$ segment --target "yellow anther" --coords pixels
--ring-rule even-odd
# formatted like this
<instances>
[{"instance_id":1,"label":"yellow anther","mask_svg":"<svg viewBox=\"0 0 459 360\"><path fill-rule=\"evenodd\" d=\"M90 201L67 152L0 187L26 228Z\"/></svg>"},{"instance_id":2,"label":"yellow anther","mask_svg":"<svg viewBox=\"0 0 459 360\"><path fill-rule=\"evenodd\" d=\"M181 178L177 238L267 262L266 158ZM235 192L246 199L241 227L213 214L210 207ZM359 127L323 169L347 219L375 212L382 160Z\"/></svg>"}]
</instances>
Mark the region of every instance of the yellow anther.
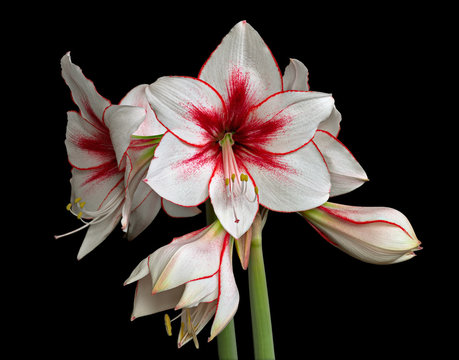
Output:
<instances>
[{"instance_id":1,"label":"yellow anther","mask_svg":"<svg viewBox=\"0 0 459 360\"><path fill-rule=\"evenodd\" d=\"M183 338L185 334L184 335L185 327L185 323L183 322L181 322L180 335L180 339L184 339Z\"/></svg>"},{"instance_id":2,"label":"yellow anther","mask_svg":"<svg viewBox=\"0 0 459 360\"><path fill-rule=\"evenodd\" d=\"M172 336L172 331L171 322L170 318L168 314L165 314L164 317L165 325L168 336Z\"/></svg>"},{"instance_id":3,"label":"yellow anther","mask_svg":"<svg viewBox=\"0 0 459 360\"><path fill-rule=\"evenodd\" d=\"M258 188L256 185L254 189L256 195L258 195Z\"/></svg>"},{"instance_id":4,"label":"yellow anther","mask_svg":"<svg viewBox=\"0 0 459 360\"><path fill-rule=\"evenodd\" d=\"M77 219L81 219L83 213L80 211L77 216Z\"/></svg>"},{"instance_id":5,"label":"yellow anther","mask_svg":"<svg viewBox=\"0 0 459 360\"><path fill-rule=\"evenodd\" d=\"M72 206L72 203L69 203L66 207L67 210L70 211Z\"/></svg>"},{"instance_id":6,"label":"yellow anther","mask_svg":"<svg viewBox=\"0 0 459 360\"><path fill-rule=\"evenodd\" d=\"M243 181L248 181L248 175L244 174L241 174L240 176L240 180Z\"/></svg>"},{"instance_id":7,"label":"yellow anther","mask_svg":"<svg viewBox=\"0 0 459 360\"><path fill-rule=\"evenodd\" d=\"M225 186L228 186L229 184L229 178L225 178Z\"/></svg>"},{"instance_id":8,"label":"yellow anther","mask_svg":"<svg viewBox=\"0 0 459 360\"><path fill-rule=\"evenodd\" d=\"M80 201L81 201L81 197L79 197L75 199L74 202L77 203Z\"/></svg>"},{"instance_id":9,"label":"yellow anther","mask_svg":"<svg viewBox=\"0 0 459 360\"><path fill-rule=\"evenodd\" d=\"M85 206L86 202L81 202L80 201L79 206L81 209Z\"/></svg>"},{"instance_id":10,"label":"yellow anther","mask_svg":"<svg viewBox=\"0 0 459 360\"><path fill-rule=\"evenodd\" d=\"M231 180L234 182L236 175L233 173L231 176Z\"/></svg>"}]
</instances>

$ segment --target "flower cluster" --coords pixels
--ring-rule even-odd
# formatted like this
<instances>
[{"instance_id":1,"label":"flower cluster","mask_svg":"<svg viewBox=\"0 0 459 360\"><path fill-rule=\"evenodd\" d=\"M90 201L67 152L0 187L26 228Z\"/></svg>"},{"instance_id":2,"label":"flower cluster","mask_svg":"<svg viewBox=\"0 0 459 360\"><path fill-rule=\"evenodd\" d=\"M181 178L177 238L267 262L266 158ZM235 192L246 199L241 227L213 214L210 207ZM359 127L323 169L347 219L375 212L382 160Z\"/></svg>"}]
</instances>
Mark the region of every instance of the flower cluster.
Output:
<instances>
[{"instance_id":1,"label":"flower cluster","mask_svg":"<svg viewBox=\"0 0 459 360\"><path fill-rule=\"evenodd\" d=\"M331 244L362 261L379 264L392 264L410 259L420 244L406 217L395 209L347 206L328 202L329 198L350 192L368 181L366 173L351 153L338 138L341 116L330 94L309 90L307 67L293 58L283 73L261 36L243 20L228 33L200 70L197 77L163 76L150 85L143 84L133 88L116 106L99 94L94 85L71 60L69 52L61 59L62 75L80 112L69 111L65 144L72 169L70 202L66 209L83 222L81 227L57 238L88 229L77 257L82 258L103 242L119 223L130 241L152 223L161 208L172 217L189 217L200 213L199 205L209 201L218 219L204 228L174 239L145 258L133 271L125 284L137 282L132 319L170 309L180 310L180 314L172 320L165 314L166 330L171 334L171 321L181 318L178 347L191 340L198 346L197 335L213 317L209 340L219 334L233 317L238 307L239 295L232 269L232 251L235 243L244 270L248 267L254 220L265 222L268 211L299 213Z\"/></svg>"}]
</instances>

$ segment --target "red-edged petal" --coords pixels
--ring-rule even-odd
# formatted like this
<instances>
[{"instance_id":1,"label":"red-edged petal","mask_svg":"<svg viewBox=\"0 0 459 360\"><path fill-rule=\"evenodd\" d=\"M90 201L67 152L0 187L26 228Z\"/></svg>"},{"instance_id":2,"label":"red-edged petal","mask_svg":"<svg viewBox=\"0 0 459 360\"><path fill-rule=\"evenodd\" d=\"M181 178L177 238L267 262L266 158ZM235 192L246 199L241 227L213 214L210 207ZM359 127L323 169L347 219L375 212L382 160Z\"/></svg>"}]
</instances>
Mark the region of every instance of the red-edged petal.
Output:
<instances>
[{"instance_id":1,"label":"red-edged petal","mask_svg":"<svg viewBox=\"0 0 459 360\"><path fill-rule=\"evenodd\" d=\"M113 105L108 107L104 113L103 121L109 130L111 140L118 164L120 165L131 142L131 136L139 127L146 118L146 110L142 107L126 105Z\"/></svg>"},{"instance_id":2,"label":"red-edged petal","mask_svg":"<svg viewBox=\"0 0 459 360\"><path fill-rule=\"evenodd\" d=\"M225 181L225 177L222 163L220 159L211 178L209 186L209 193L211 202L216 215L226 231L236 238L240 238L250 227L258 210L258 200L255 191L255 185L250 177L245 185L246 191L243 193L237 190L229 194Z\"/></svg>"},{"instance_id":3,"label":"red-edged petal","mask_svg":"<svg viewBox=\"0 0 459 360\"><path fill-rule=\"evenodd\" d=\"M69 52L61 58L62 75L66 83L69 87L71 91L72 99L79 108L83 117L84 118L95 126L100 126L104 110L111 104L110 101L101 96L96 90L93 82L88 79L83 75L82 70L71 62L70 54Z\"/></svg>"},{"instance_id":4,"label":"red-edged petal","mask_svg":"<svg viewBox=\"0 0 459 360\"><path fill-rule=\"evenodd\" d=\"M120 105L129 105L141 107L146 110L146 118L139 127L134 133L133 135L142 136L151 136L163 134L165 133L166 129L156 118L150 106L146 97L145 91L148 86L147 84L143 84L137 86L127 93L125 97L121 100Z\"/></svg>"},{"instance_id":5,"label":"red-edged petal","mask_svg":"<svg viewBox=\"0 0 459 360\"><path fill-rule=\"evenodd\" d=\"M205 201L208 196L208 185L216 163L216 159L219 149L219 145L215 143L213 147L197 147L186 144L167 131L157 148L155 152L155 156L151 162L146 179L147 184L151 186L160 196L177 204L184 206L196 206Z\"/></svg>"},{"instance_id":6,"label":"red-edged petal","mask_svg":"<svg viewBox=\"0 0 459 360\"><path fill-rule=\"evenodd\" d=\"M309 90L308 77L309 73L307 68L301 61L294 59L290 59L290 63L288 65L285 69L283 79L284 90L296 90L307 91Z\"/></svg>"},{"instance_id":7,"label":"red-edged petal","mask_svg":"<svg viewBox=\"0 0 459 360\"><path fill-rule=\"evenodd\" d=\"M318 130L313 140L324 157L329 171L332 187L331 186L330 196L335 196L347 193L359 187L368 180L366 173L351 153L339 140L329 133L321 130Z\"/></svg>"},{"instance_id":8,"label":"red-edged petal","mask_svg":"<svg viewBox=\"0 0 459 360\"><path fill-rule=\"evenodd\" d=\"M236 72L249 77L249 82L247 89L254 97L254 104L276 92L282 91L282 76L279 68L271 52L263 40L255 29L245 21L241 21L232 28L209 58L201 69L198 77L212 85L223 97L227 102L230 99L231 77Z\"/></svg>"},{"instance_id":9,"label":"red-edged petal","mask_svg":"<svg viewBox=\"0 0 459 360\"><path fill-rule=\"evenodd\" d=\"M162 77L152 84L146 89L146 96L159 121L171 132L186 143L197 146L202 146L215 139L222 130L223 119L225 119L225 106L221 97L216 90L203 81L198 79L186 77Z\"/></svg>"},{"instance_id":10,"label":"red-edged petal","mask_svg":"<svg viewBox=\"0 0 459 360\"><path fill-rule=\"evenodd\" d=\"M322 156L313 143L311 142L299 150L289 154L283 155L270 155L273 159L269 162L265 161L263 162L257 161L257 156L252 156L248 153L241 153L240 155L245 166L257 185L260 204L275 211L286 212L300 211L300 209L309 209L320 205L328 200L330 188L330 177L326 165Z\"/></svg>"},{"instance_id":11,"label":"red-edged petal","mask_svg":"<svg viewBox=\"0 0 459 360\"><path fill-rule=\"evenodd\" d=\"M278 154L284 154L294 151L303 146L313 137L320 122L328 118L333 108L334 101L331 95L318 92L292 91L287 91L273 95L252 109L247 120L237 133L232 138L237 142L253 146L258 147L268 152Z\"/></svg>"}]
</instances>

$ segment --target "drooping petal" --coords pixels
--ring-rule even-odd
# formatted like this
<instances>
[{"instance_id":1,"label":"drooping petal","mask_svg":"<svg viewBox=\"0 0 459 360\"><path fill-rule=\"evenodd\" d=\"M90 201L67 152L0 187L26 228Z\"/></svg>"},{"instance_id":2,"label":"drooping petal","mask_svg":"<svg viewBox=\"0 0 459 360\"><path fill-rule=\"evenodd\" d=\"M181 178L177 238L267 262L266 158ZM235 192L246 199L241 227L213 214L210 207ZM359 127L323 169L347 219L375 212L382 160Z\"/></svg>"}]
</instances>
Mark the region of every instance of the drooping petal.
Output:
<instances>
[{"instance_id":1,"label":"drooping petal","mask_svg":"<svg viewBox=\"0 0 459 360\"><path fill-rule=\"evenodd\" d=\"M151 224L161 208L161 199L159 195L147 185L141 182L134 194L132 202L132 207L130 211L129 222L127 229L127 236L128 240L133 240Z\"/></svg>"},{"instance_id":2,"label":"drooping petal","mask_svg":"<svg viewBox=\"0 0 459 360\"><path fill-rule=\"evenodd\" d=\"M134 301L133 312L132 310L131 320L144 316L153 314L170 309L173 309L180 298L185 287L181 286L163 292L152 295L152 285L151 276L149 275L138 281Z\"/></svg>"},{"instance_id":3,"label":"drooping petal","mask_svg":"<svg viewBox=\"0 0 459 360\"><path fill-rule=\"evenodd\" d=\"M184 206L196 206L205 201L208 196L208 185L213 171L215 167L216 159L215 153L220 149L217 143L215 149L206 147L197 147L186 144L169 132L167 132L162 139L155 152L155 157L151 162L145 182L154 189L160 196L177 204Z\"/></svg>"},{"instance_id":4,"label":"drooping petal","mask_svg":"<svg viewBox=\"0 0 459 360\"><path fill-rule=\"evenodd\" d=\"M185 288L182 295L175 308L176 309L180 309L186 307L192 307L197 306L201 302L210 302L214 300L218 297L218 272L215 275L188 282L185 284Z\"/></svg>"},{"instance_id":5,"label":"drooping petal","mask_svg":"<svg viewBox=\"0 0 459 360\"><path fill-rule=\"evenodd\" d=\"M283 79L284 90L296 90L307 91L309 90L308 77L309 73L307 68L301 61L294 59L290 59L290 62L285 69Z\"/></svg>"},{"instance_id":6,"label":"drooping petal","mask_svg":"<svg viewBox=\"0 0 459 360\"><path fill-rule=\"evenodd\" d=\"M318 130L315 135L313 140L323 155L329 171L332 187L331 186L330 196L335 196L347 193L359 187L368 180L366 173L348 149L337 139L329 133L324 131Z\"/></svg>"},{"instance_id":7,"label":"drooping petal","mask_svg":"<svg viewBox=\"0 0 459 360\"><path fill-rule=\"evenodd\" d=\"M202 146L215 139L221 129L221 120L225 115L225 106L221 97L216 90L202 80L186 77L162 77L152 84L146 90L146 96L159 121L171 132L183 141L191 145Z\"/></svg>"},{"instance_id":8,"label":"drooping petal","mask_svg":"<svg viewBox=\"0 0 459 360\"><path fill-rule=\"evenodd\" d=\"M165 212L170 216L176 218L192 217L201 213L201 210L197 207L187 207L181 206L164 199L162 199L162 207Z\"/></svg>"},{"instance_id":9,"label":"drooping petal","mask_svg":"<svg viewBox=\"0 0 459 360\"><path fill-rule=\"evenodd\" d=\"M154 283L153 291L156 292L164 291L183 284L189 281L212 276L219 270L221 254L226 233L218 222L212 225L201 232L198 238L194 238L176 250L163 269L159 273L160 267L152 270L152 279ZM160 262L164 263L162 252L158 250L150 256L150 263L156 266L156 262ZM167 246L175 247L174 242Z\"/></svg>"},{"instance_id":10,"label":"drooping petal","mask_svg":"<svg viewBox=\"0 0 459 360\"><path fill-rule=\"evenodd\" d=\"M120 105L129 105L141 107L146 110L146 118L139 127L134 133L133 135L140 136L151 136L165 134L166 128L162 126L156 118L149 104L145 93L148 86L147 84L143 84L137 86L127 93L125 97L121 100Z\"/></svg>"},{"instance_id":11,"label":"drooping petal","mask_svg":"<svg viewBox=\"0 0 459 360\"><path fill-rule=\"evenodd\" d=\"M187 308L182 310L181 319L182 324L184 324L180 331L178 339L178 349L184 345L191 340L196 340L195 336L199 333L210 320L215 313L216 305L216 301L206 303L201 303L197 306L192 308ZM186 322L190 321L192 325L193 329L192 331ZM189 315L190 319L187 318Z\"/></svg>"},{"instance_id":12,"label":"drooping petal","mask_svg":"<svg viewBox=\"0 0 459 360\"><path fill-rule=\"evenodd\" d=\"M292 153L284 155L272 155L264 162L259 162L257 156L253 156L248 152L240 155L243 162L249 173L253 178L258 188L259 204L275 211L286 212L300 211L300 209L308 209L313 208L322 204L328 199L330 188L330 177L326 165L322 156L312 142L298 150Z\"/></svg>"},{"instance_id":13,"label":"drooping petal","mask_svg":"<svg viewBox=\"0 0 459 360\"><path fill-rule=\"evenodd\" d=\"M287 91L273 95L252 109L245 124L233 137L236 142L253 145L271 153L282 154L292 152L305 145L314 135L320 122L328 118L333 108L334 101L331 95L317 92Z\"/></svg>"},{"instance_id":14,"label":"drooping petal","mask_svg":"<svg viewBox=\"0 0 459 360\"><path fill-rule=\"evenodd\" d=\"M219 334L226 326L233 317L237 310L239 302L239 294L233 273L232 262L232 249L233 245L232 240L227 242L223 256L219 278L219 294L216 311L210 334L209 341Z\"/></svg>"},{"instance_id":15,"label":"drooping petal","mask_svg":"<svg viewBox=\"0 0 459 360\"><path fill-rule=\"evenodd\" d=\"M325 239L343 251L356 258L363 261L376 264L389 264L407 260L414 256L413 251L417 250L420 244L407 218L400 212L394 209L381 207L363 207L349 206L332 203L326 203L319 207L301 213Z\"/></svg>"},{"instance_id":16,"label":"drooping petal","mask_svg":"<svg viewBox=\"0 0 459 360\"><path fill-rule=\"evenodd\" d=\"M131 137L146 118L146 110L141 107L126 105L112 105L106 109L103 120L110 132L110 137L118 164L120 165L128 148L131 141Z\"/></svg>"},{"instance_id":17,"label":"drooping petal","mask_svg":"<svg viewBox=\"0 0 459 360\"><path fill-rule=\"evenodd\" d=\"M247 89L254 97L254 104L277 92L282 91L282 76L278 66L271 52L256 30L245 21L241 21L232 28L206 62L201 69L198 77L214 87L223 97L225 101L229 102L230 95L227 90L231 88L231 83L230 79L236 71L237 72L249 77L249 81Z\"/></svg>"},{"instance_id":18,"label":"drooping petal","mask_svg":"<svg viewBox=\"0 0 459 360\"><path fill-rule=\"evenodd\" d=\"M72 98L80 110L83 117L85 119L95 126L99 126L105 109L110 105L110 101L101 96L96 90L93 82L86 78L83 74L80 68L71 62L70 54L69 52L61 58L62 75L66 83L70 87Z\"/></svg>"},{"instance_id":19,"label":"drooping petal","mask_svg":"<svg viewBox=\"0 0 459 360\"><path fill-rule=\"evenodd\" d=\"M77 259L80 260L89 253L93 250L105 240L110 234L119 222L121 218L121 203L116 209L104 219L90 225L77 255Z\"/></svg>"},{"instance_id":20,"label":"drooping petal","mask_svg":"<svg viewBox=\"0 0 459 360\"><path fill-rule=\"evenodd\" d=\"M245 185L246 192L234 191L229 193L225 181L225 176L223 166L221 161L219 161L209 185L209 195L214 210L217 217L227 232L236 238L240 237L249 229L258 210L258 204L257 197L255 193L255 185L250 177Z\"/></svg>"}]
</instances>

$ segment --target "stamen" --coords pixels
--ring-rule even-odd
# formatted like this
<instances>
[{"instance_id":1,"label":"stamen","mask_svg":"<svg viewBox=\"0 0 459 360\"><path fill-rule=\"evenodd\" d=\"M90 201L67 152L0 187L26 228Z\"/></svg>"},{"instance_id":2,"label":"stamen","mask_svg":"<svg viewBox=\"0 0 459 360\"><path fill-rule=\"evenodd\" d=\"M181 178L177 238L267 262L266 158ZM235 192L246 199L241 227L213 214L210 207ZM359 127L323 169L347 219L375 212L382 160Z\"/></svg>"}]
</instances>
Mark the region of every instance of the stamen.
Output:
<instances>
[{"instance_id":1,"label":"stamen","mask_svg":"<svg viewBox=\"0 0 459 360\"><path fill-rule=\"evenodd\" d=\"M80 202L78 205L82 210L84 206L85 206L86 202Z\"/></svg>"},{"instance_id":2,"label":"stamen","mask_svg":"<svg viewBox=\"0 0 459 360\"><path fill-rule=\"evenodd\" d=\"M228 186L229 184L229 178L225 178L225 186Z\"/></svg>"},{"instance_id":3,"label":"stamen","mask_svg":"<svg viewBox=\"0 0 459 360\"><path fill-rule=\"evenodd\" d=\"M165 314L164 317L165 325L168 336L172 336L172 331L171 322L170 318L168 314Z\"/></svg>"},{"instance_id":4,"label":"stamen","mask_svg":"<svg viewBox=\"0 0 459 360\"><path fill-rule=\"evenodd\" d=\"M199 345L198 340L195 331L192 324L190 311L187 307L186 311L187 323L187 329L191 334L193 338L194 346L195 344L196 349L199 349Z\"/></svg>"},{"instance_id":5,"label":"stamen","mask_svg":"<svg viewBox=\"0 0 459 360\"><path fill-rule=\"evenodd\" d=\"M71 203L69 203L66 207L67 210L70 211L71 211L71 208L73 204Z\"/></svg>"},{"instance_id":6,"label":"stamen","mask_svg":"<svg viewBox=\"0 0 459 360\"><path fill-rule=\"evenodd\" d=\"M82 216L83 213L80 211L77 216L77 220L78 218L80 220Z\"/></svg>"},{"instance_id":7,"label":"stamen","mask_svg":"<svg viewBox=\"0 0 459 360\"><path fill-rule=\"evenodd\" d=\"M234 181L236 177L237 176L233 173L232 172L231 179L234 184Z\"/></svg>"},{"instance_id":8,"label":"stamen","mask_svg":"<svg viewBox=\"0 0 459 360\"><path fill-rule=\"evenodd\" d=\"M75 199L74 202L77 203L80 201L81 201L81 197L79 197Z\"/></svg>"}]
</instances>

